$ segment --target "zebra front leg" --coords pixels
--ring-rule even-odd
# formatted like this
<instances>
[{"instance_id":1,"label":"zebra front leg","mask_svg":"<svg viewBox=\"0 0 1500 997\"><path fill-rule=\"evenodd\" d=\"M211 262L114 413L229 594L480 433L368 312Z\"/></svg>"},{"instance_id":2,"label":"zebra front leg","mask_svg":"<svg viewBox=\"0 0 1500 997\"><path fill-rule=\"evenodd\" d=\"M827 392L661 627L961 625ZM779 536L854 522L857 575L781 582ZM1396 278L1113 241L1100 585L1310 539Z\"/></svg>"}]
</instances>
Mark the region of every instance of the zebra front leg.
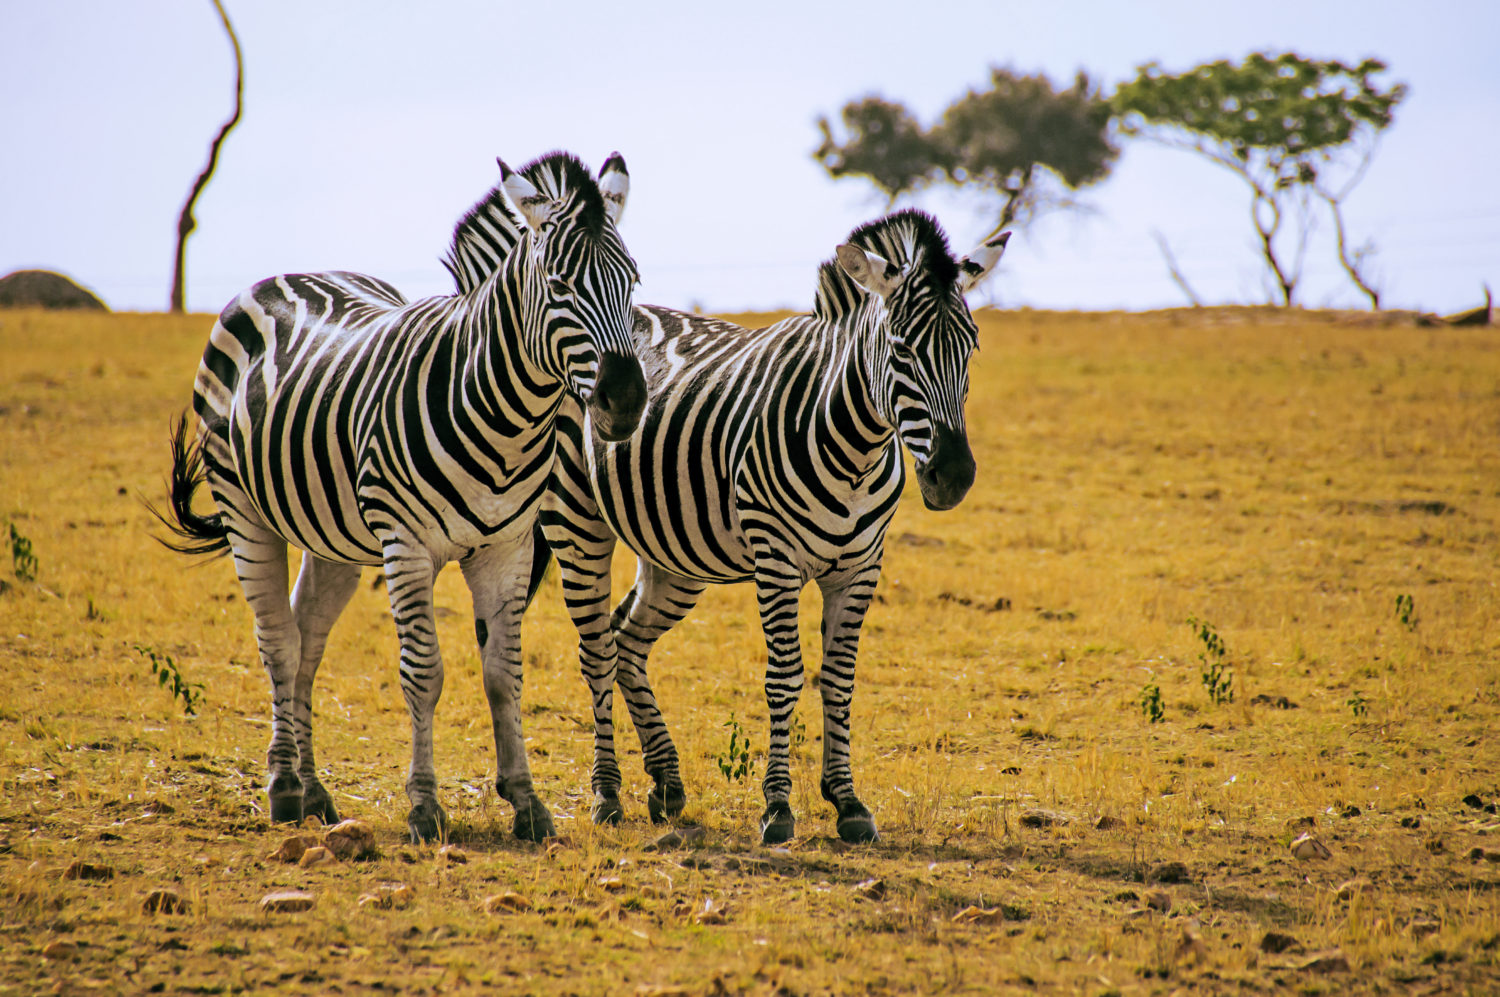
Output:
<instances>
[{"instance_id":1,"label":"zebra front leg","mask_svg":"<svg viewBox=\"0 0 1500 997\"><path fill-rule=\"evenodd\" d=\"M803 580L789 560L757 551L755 580L758 606L767 647L765 693L770 722L767 764L763 787L767 807L761 821L762 842L768 845L779 844L791 839L795 832L795 821L790 805L790 725L803 685L803 668L798 631L799 592Z\"/></svg>"},{"instance_id":2,"label":"zebra front leg","mask_svg":"<svg viewBox=\"0 0 1500 997\"><path fill-rule=\"evenodd\" d=\"M658 639L686 617L706 589L705 584L676 575L640 559L635 584L614 612L612 622L618 653L617 681L625 698L642 747L644 768L655 784L648 794L648 811L653 824L678 816L685 805L685 793L680 773L679 757L648 680L646 664L651 648Z\"/></svg>"},{"instance_id":3,"label":"zebra front leg","mask_svg":"<svg viewBox=\"0 0 1500 997\"><path fill-rule=\"evenodd\" d=\"M520 712L522 669L520 626L527 599L527 587L533 552L533 536L529 530L521 541L478 549L460 563L473 597L476 633L480 643L483 683L490 709L497 756L496 793L516 808L512 832L522 840L539 841L555 834L551 815L536 794L525 751Z\"/></svg>"},{"instance_id":4,"label":"zebra front leg","mask_svg":"<svg viewBox=\"0 0 1500 997\"><path fill-rule=\"evenodd\" d=\"M878 841L878 833L872 815L855 794L850 757L850 718L858 643L863 620L878 583L880 568L878 563L836 580L819 581L823 596L822 638L823 658L819 681L824 720L821 794L838 810L837 831L843 841L856 843Z\"/></svg>"},{"instance_id":5,"label":"zebra front leg","mask_svg":"<svg viewBox=\"0 0 1500 997\"><path fill-rule=\"evenodd\" d=\"M317 776L312 737L312 689L315 677L326 647L329 632L357 588L361 570L360 566L327 561L304 552L296 584L291 597L291 610L301 637L300 666L296 676L293 707L299 757L299 773L302 785L302 816L318 816L327 826L339 822L338 813L330 795Z\"/></svg>"},{"instance_id":6,"label":"zebra front leg","mask_svg":"<svg viewBox=\"0 0 1500 997\"><path fill-rule=\"evenodd\" d=\"M299 757L296 691L301 655L301 639L288 599L288 563L286 542L259 524L239 524L231 540L236 571L254 618L255 640L271 685L271 739L267 754L268 775L267 790L271 821L297 824L303 817L303 785L297 770Z\"/></svg>"},{"instance_id":7,"label":"zebra front leg","mask_svg":"<svg viewBox=\"0 0 1500 997\"><path fill-rule=\"evenodd\" d=\"M400 644L400 679L412 726L411 760L406 789L411 805L407 821L413 844L446 839L447 830L446 815L437 798L437 784L433 755L433 725L435 709L443 687L444 673L433 617L432 592L437 566L424 546L388 540L384 546L384 569L388 592Z\"/></svg>"}]
</instances>

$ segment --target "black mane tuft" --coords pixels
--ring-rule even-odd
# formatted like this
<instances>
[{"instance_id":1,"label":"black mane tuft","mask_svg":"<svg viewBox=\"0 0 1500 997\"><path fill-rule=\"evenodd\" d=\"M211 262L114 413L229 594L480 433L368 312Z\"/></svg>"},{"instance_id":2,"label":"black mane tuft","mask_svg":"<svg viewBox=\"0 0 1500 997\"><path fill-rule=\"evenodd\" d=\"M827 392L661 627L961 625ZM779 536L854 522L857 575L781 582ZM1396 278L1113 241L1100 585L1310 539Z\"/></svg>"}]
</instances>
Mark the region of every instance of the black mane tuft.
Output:
<instances>
[{"instance_id":1,"label":"black mane tuft","mask_svg":"<svg viewBox=\"0 0 1500 997\"><path fill-rule=\"evenodd\" d=\"M604 198L595 179L585 165L574 154L554 150L528 163L518 171L544 194L559 200L574 199L580 207L579 221L591 236L599 236L606 218Z\"/></svg>"},{"instance_id":2,"label":"black mane tuft","mask_svg":"<svg viewBox=\"0 0 1500 997\"><path fill-rule=\"evenodd\" d=\"M945 233L933 217L917 209L905 209L856 227L850 234L847 242L880 256L900 268L913 267L913 274L922 273L943 292L950 290L960 276L959 263L953 256ZM821 318L836 320L851 313L866 294L843 271L835 258L820 265L815 310Z\"/></svg>"}]
</instances>

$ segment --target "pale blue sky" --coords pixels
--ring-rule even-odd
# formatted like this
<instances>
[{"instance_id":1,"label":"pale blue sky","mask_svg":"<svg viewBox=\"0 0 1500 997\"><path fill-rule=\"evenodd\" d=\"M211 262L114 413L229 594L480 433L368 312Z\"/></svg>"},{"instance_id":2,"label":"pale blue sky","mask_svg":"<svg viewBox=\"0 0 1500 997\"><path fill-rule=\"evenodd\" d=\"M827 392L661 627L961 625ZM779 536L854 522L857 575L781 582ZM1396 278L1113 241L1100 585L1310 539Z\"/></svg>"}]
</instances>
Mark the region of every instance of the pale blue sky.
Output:
<instances>
[{"instance_id":1,"label":"pale blue sky","mask_svg":"<svg viewBox=\"0 0 1500 997\"><path fill-rule=\"evenodd\" d=\"M998 64L1068 82L1081 67L1111 87L1150 59L1174 70L1262 49L1349 60L1378 55L1412 91L1348 211L1355 238L1375 240L1387 305L1444 312L1477 304L1486 279L1500 292L1500 61L1493 57L1500 5L1492 2L1273 2L841 3L538 3L226 0L246 53L246 109L198 206L199 229L189 244L189 308L215 312L238 290L262 276L300 269L354 269L389 279L412 297L449 290L439 260L458 216L497 179L496 155L515 165L561 147L596 166L615 148L624 153L634 181L622 231L644 274L638 301L719 310L810 306L815 267L855 224L880 215L885 205L866 183L830 180L812 160L816 117L868 92L906 101L926 122ZM24 266L56 267L96 290L116 309L158 310L167 304L176 213L231 102L232 61L209 0L0 2L0 273ZM1083 194L1090 211L1052 216L1012 240L1002 271L973 301L1052 308L1153 308L1186 303L1167 275L1151 233L1165 233L1200 295L1212 302L1261 302L1268 298L1239 180L1190 155L1128 142L1113 177ZM936 193L912 202L936 212L961 252L986 232L982 201ZM1314 245L1304 284L1307 305L1363 305L1332 259Z\"/></svg>"}]
</instances>

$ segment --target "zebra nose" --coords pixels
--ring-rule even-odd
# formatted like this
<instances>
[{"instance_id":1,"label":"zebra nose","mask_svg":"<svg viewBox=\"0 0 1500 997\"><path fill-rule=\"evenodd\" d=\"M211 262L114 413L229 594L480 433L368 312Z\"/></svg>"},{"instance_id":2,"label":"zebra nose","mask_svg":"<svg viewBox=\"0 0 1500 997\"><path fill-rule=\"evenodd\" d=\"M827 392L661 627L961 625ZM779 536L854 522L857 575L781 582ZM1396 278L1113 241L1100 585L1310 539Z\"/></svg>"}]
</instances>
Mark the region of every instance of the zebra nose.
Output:
<instances>
[{"instance_id":1,"label":"zebra nose","mask_svg":"<svg viewBox=\"0 0 1500 997\"><path fill-rule=\"evenodd\" d=\"M953 508L962 501L975 480L976 465L965 433L937 423L933 428L933 440L928 459L918 470L918 482L926 508L939 511Z\"/></svg>"},{"instance_id":2,"label":"zebra nose","mask_svg":"<svg viewBox=\"0 0 1500 997\"><path fill-rule=\"evenodd\" d=\"M633 356L606 353L600 362L594 391L590 401L594 425L600 436L607 441L623 440L635 430L645 406L647 394L644 376L638 360Z\"/></svg>"}]
</instances>

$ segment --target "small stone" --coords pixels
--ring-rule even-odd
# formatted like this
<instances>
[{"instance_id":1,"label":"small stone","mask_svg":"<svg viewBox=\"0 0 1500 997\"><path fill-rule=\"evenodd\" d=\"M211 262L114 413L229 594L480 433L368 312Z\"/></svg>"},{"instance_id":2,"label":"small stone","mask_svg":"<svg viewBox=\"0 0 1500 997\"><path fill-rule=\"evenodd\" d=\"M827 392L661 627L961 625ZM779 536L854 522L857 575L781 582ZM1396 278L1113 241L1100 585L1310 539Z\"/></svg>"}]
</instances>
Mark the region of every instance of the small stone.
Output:
<instances>
[{"instance_id":1,"label":"small stone","mask_svg":"<svg viewBox=\"0 0 1500 997\"><path fill-rule=\"evenodd\" d=\"M1368 891L1372 888L1372 883L1366 878L1360 877L1346 881L1339 886L1336 891L1337 897L1340 901L1347 902L1355 897Z\"/></svg>"},{"instance_id":2,"label":"small stone","mask_svg":"<svg viewBox=\"0 0 1500 997\"><path fill-rule=\"evenodd\" d=\"M142 901L142 910L144 914L176 914L187 913L190 908L190 903L175 890L168 888L158 888L150 891Z\"/></svg>"},{"instance_id":3,"label":"small stone","mask_svg":"<svg viewBox=\"0 0 1500 997\"><path fill-rule=\"evenodd\" d=\"M311 869L333 864L337 861L332 851L320 845L316 845L306 849L297 864L304 869Z\"/></svg>"},{"instance_id":4,"label":"small stone","mask_svg":"<svg viewBox=\"0 0 1500 997\"><path fill-rule=\"evenodd\" d=\"M294 863L299 862L309 847L317 843L311 836L293 835L284 839L278 848L268 856L272 860L287 863Z\"/></svg>"},{"instance_id":5,"label":"small stone","mask_svg":"<svg viewBox=\"0 0 1500 997\"><path fill-rule=\"evenodd\" d=\"M532 908L532 902L525 897L512 891L506 892L488 897L483 902L483 908L486 913L493 914L504 914L524 912Z\"/></svg>"},{"instance_id":6,"label":"small stone","mask_svg":"<svg viewBox=\"0 0 1500 997\"><path fill-rule=\"evenodd\" d=\"M1469 808L1479 810L1483 809L1485 805L1484 800L1476 794L1469 794L1462 799L1462 803Z\"/></svg>"},{"instance_id":7,"label":"small stone","mask_svg":"<svg viewBox=\"0 0 1500 997\"><path fill-rule=\"evenodd\" d=\"M1299 964L1297 968L1303 971L1324 973L1341 972L1348 972L1350 968L1347 959L1340 950L1330 950L1313 954Z\"/></svg>"},{"instance_id":8,"label":"small stone","mask_svg":"<svg viewBox=\"0 0 1500 997\"><path fill-rule=\"evenodd\" d=\"M55 939L42 947L41 954L44 958L55 960L73 959L78 953L78 944L65 939Z\"/></svg>"},{"instance_id":9,"label":"small stone","mask_svg":"<svg viewBox=\"0 0 1500 997\"><path fill-rule=\"evenodd\" d=\"M1362 812L1358 806L1350 805L1344 808L1340 813L1341 818L1349 819L1359 817Z\"/></svg>"},{"instance_id":10,"label":"small stone","mask_svg":"<svg viewBox=\"0 0 1500 997\"><path fill-rule=\"evenodd\" d=\"M887 896L888 890L884 880L876 878L870 878L856 884L853 889L856 894L872 901L881 901Z\"/></svg>"},{"instance_id":11,"label":"small stone","mask_svg":"<svg viewBox=\"0 0 1500 997\"><path fill-rule=\"evenodd\" d=\"M1103 831L1116 830L1125 826L1125 822L1119 818L1111 815L1101 815L1096 821L1094 825L1096 829Z\"/></svg>"},{"instance_id":12,"label":"small stone","mask_svg":"<svg viewBox=\"0 0 1500 997\"><path fill-rule=\"evenodd\" d=\"M723 925L727 923L726 913L722 908L716 907L711 899L706 899L702 908L693 913L693 920L700 925Z\"/></svg>"},{"instance_id":13,"label":"small stone","mask_svg":"<svg viewBox=\"0 0 1500 997\"><path fill-rule=\"evenodd\" d=\"M1146 883L1183 883L1189 881L1189 874L1185 863L1174 861L1157 865L1146 873Z\"/></svg>"},{"instance_id":14,"label":"small stone","mask_svg":"<svg viewBox=\"0 0 1500 997\"><path fill-rule=\"evenodd\" d=\"M1300 943L1291 935L1279 932L1269 931L1262 938L1259 945L1261 951L1266 953L1277 954L1288 951L1301 949Z\"/></svg>"},{"instance_id":15,"label":"small stone","mask_svg":"<svg viewBox=\"0 0 1500 997\"><path fill-rule=\"evenodd\" d=\"M451 864L464 864L468 862L468 855L456 846L449 844L440 847L437 851L438 860Z\"/></svg>"},{"instance_id":16,"label":"small stone","mask_svg":"<svg viewBox=\"0 0 1500 997\"><path fill-rule=\"evenodd\" d=\"M1305 833L1293 841L1290 846L1293 856L1300 860L1324 860L1330 858L1332 853L1317 837Z\"/></svg>"},{"instance_id":17,"label":"small stone","mask_svg":"<svg viewBox=\"0 0 1500 997\"><path fill-rule=\"evenodd\" d=\"M268 913L289 913L302 912L312 909L316 902L315 896L309 892L296 890L274 891L263 897L260 903L261 909Z\"/></svg>"},{"instance_id":18,"label":"small stone","mask_svg":"<svg viewBox=\"0 0 1500 997\"><path fill-rule=\"evenodd\" d=\"M1468 858L1475 861L1479 861L1500 862L1500 851L1494 851L1488 850L1482 847L1473 847L1468 854Z\"/></svg>"},{"instance_id":19,"label":"small stone","mask_svg":"<svg viewBox=\"0 0 1500 997\"><path fill-rule=\"evenodd\" d=\"M414 893L410 887L404 884L382 884L372 892L360 896L357 902L360 907L373 907L378 909L406 908L414 897Z\"/></svg>"},{"instance_id":20,"label":"small stone","mask_svg":"<svg viewBox=\"0 0 1500 997\"><path fill-rule=\"evenodd\" d=\"M1032 810L1022 814L1018 821L1022 826L1032 828L1045 828L1064 825L1068 823L1068 816L1054 811L1040 810Z\"/></svg>"},{"instance_id":21,"label":"small stone","mask_svg":"<svg viewBox=\"0 0 1500 997\"><path fill-rule=\"evenodd\" d=\"M374 830L365 822L354 819L347 819L328 829L323 836L322 843L339 861L361 860L379 857Z\"/></svg>"},{"instance_id":22,"label":"small stone","mask_svg":"<svg viewBox=\"0 0 1500 997\"><path fill-rule=\"evenodd\" d=\"M1421 818L1417 816L1409 816L1401 818L1400 827L1411 829L1415 829L1421 827Z\"/></svg>"},{"instance_id":23,"label":"small stone","mask_svg":"<svg viewBox=\"0 0 1500 997\"><path fill-rule=\"evenodd\" d=\"M1145 902L1148 907L1163 913L1169 912L1172 906L1172 897L1165 891L1156 890L1148 892L1145 897Z\"/></svg>"},{"instance_id":24,"label":"small stone","mask_svg":"<svg viewBox=\"0 0 1500 997\"><path fill-rule=\"evenodd\" d=\"M1290 830L1297 830L1307 828L1311 828L1316 826L1316 817L1309 815L1288 819L1285 826Z\"/></svg>"},{"instance_id":25,"label":"small stone","mask_svg":"<svg viewBox=\"0 0 1500 997\"><path fill-rule=\"evenodd\" d=\"M1438 933L1442 927L1440 922L1427 919L1413 921L1409 926L1408 930L1413 937L1419 939Z\"/></svg>"},{"instance_id":26,"label":"small stone","mask_svg":"<svg viewBox=\"0 0 1500 997\"><path fill-rule=\"evenodd\" d=\"M112 879L115 875L115 869L110 865L75 860L66 867L63 874L64 878L71 880L82 880L99 881Z\"/></svg>"},{"instance_id":27,"label":"small stone","mask_svg":"<svg viewBox=\"0 0 1500 997\"><path fill-rule=\"evenodd\" d=\"M951 918L954 923L974 924L991 926L1000 924L1005 920L1003 907L983 908L972 905L961 910Z\"/></svg>"},{"instance_id":28,"label":"small stone","mask_svg":"<svg viewBox=\"0 0 1500 997\"><path fill-rule=\"evenodd\" d=\"M683 845L684 839L677 829L672 829L661 835L652 842L644 846L645 851L665 851L675 849Z\"/></svg>"},{"instance_id":29,"label":"small stone","mask_svg":"<svg viewBox=\"0 0 1500 997\"><path fill-rule=\"evenodd\" d=\"M617 876L604 876L597 879L597 884L606 891L613 892L618 892L624 889L625 885L623 879Z\"/></svg>"}]
</instances>

